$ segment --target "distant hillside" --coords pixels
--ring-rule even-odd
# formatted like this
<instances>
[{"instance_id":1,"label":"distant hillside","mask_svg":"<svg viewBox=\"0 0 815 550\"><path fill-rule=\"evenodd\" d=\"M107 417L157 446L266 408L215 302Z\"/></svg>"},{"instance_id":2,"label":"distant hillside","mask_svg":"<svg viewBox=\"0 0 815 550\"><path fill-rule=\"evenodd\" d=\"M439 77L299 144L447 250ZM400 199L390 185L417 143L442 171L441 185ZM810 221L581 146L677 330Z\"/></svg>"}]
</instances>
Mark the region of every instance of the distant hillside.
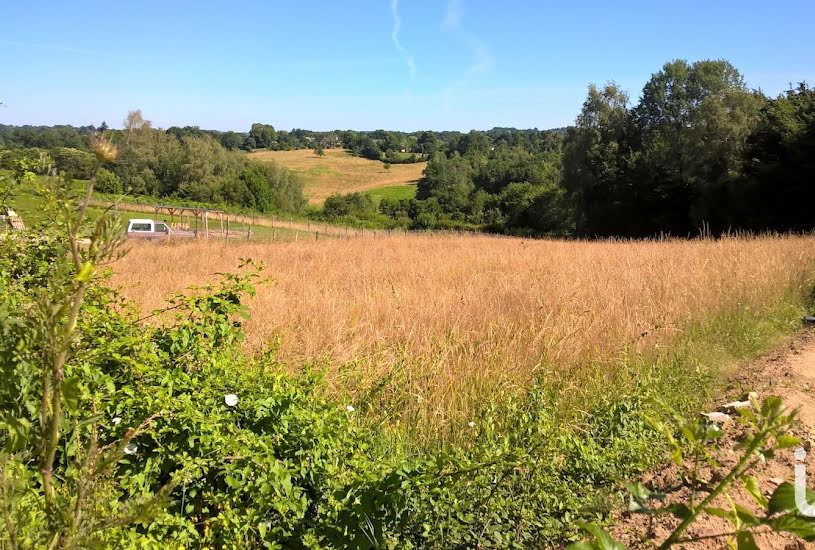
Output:
<instances>
[{"instance_id":1,"label":"distant hillside","mask_svg":"<svg viewBox=\"0 0 815 550\"><path fill-rule=\"evenodd\" d=\"M422 173L427 164L426 162L407 164L392 164L388 170L382 162L362 158L340 149L325 149L325 157L320 157L311 149L286 151L257 151L247 154L251 159L265 161L274 161L300 176L304 184L304 193L311 204L320 205L329 196L336 193L351 193L398 186L415 185L422 177Z\"/></svg>"}]
</instances>

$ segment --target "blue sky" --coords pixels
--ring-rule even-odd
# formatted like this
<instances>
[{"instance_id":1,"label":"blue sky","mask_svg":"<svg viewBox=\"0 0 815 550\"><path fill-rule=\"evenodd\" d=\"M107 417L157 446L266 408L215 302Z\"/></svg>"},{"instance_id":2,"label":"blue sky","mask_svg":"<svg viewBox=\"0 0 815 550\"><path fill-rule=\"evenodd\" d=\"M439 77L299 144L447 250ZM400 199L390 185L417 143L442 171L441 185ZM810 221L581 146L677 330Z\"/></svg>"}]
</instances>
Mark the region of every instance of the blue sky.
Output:
<instances>
[{"instance_id":1,"label":"blue sky","mask_svg":"<svg viewBox=\"0 0 815 550\"><path fill-rule=\"evenodd\" d=\"M496 126L552 128L572 124L581 106L587 84L616 80L636 98L648 77L670 59L727 58L740 69L748 84L774 96L801 79L815 84L815 2L805 0L768 2L719 0L672 2L633 0L604 1L364 0L353 2L198 1L148 0L134 2L8 0L0 11L0 102L0 124L102 123L118 127L128 110L138 108L157 126L192 125L221 130L246 130L253 121L269 123L280 129L486 129Z\"/></svg>"}]
</instances>

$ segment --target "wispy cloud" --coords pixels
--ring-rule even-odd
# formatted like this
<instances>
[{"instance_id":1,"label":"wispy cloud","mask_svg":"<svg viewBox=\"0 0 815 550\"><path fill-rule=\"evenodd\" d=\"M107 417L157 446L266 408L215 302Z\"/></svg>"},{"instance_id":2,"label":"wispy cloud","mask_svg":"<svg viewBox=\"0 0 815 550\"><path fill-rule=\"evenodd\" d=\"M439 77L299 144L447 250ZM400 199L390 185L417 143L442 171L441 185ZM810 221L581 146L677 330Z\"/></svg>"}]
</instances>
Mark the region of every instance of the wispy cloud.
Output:
<instances>
[{"instance_id":1,"label":"wispy cloud","mask_svg":"<svg viewBox=\"0 0 815 550\"><path fill-rule=\"evenodd\" d=\"M401 19L398 12L399 0L391 0L391 10L393 18L393 27L391 37L395 47L402 57L408 68L411 78L414 78L416 74L416 65L414 59L400 41L399 37L399 33L401 29Z\"/></svg>"},{"instance_id":2,"label":"wispy cloud","mask_svg":"<svg viewBox=\"0 0 815 550\"><path fill-rule=\"evenodd\" d=\"M458 29L460 25L462 16L461 0L448 0L445 17L442 23L442 28L446 30L451 30Z\"/></svg>"},{"instance_id":3,"label":"wispy cloud","mask_svg":"<svg viewBox=\"0 0 815 550\"><path fill-rule=\"evenodd\" d=\"M472 36L468 36L469 45L473 58L473 63L467 68L467 73L473 76L487 74L491 72L495 66L495 58L485 44L478 39Z\"/></svg>"},{"instance_id":4,"label":"wispy cloud","mask_svg":"<svg viewBox=\"0 0 815 550\"><path fill-rule=\"evenodd\" d=\"M300 69L304 70L319 69L350 69L376 67L402 63L401 57L386 57L384 58L347 58L325 59L305 59L294 61L289 61L276 63L272 63L266 67L273 69Z\"/></svg>"},{"instance_id":5,"label":"wispy cloud","mask_svg":"<svg viewBox=\"0 0 815 550\"><path fill-rule=\"evenodd\" d=\"M454 32L469 49L472 59L471 63L459 74L458 78L442 90L442 97L445 108L449 107L452 102L462 93L468 92L473 80L490 73L494 70L496 63L495 58L485 43L476 36L462 29L463 9L462 0L448 0L446 14L441 26L446 31Z\"/></svg>"},{"instance_id":6,"label":"wispy cloud","mask_svg":"<svg viewBox=\"0 0 815 550\"><path fill-rule=\"evenodd\" d=\"M91 50L58 44L46 43L40 43L24 42L8 40L0 40L0 45L4 45L9 46L26 49L36 49L82 56L106 58L116 58L121 57L117 54L112 52Z\"/></svg>"}]
</instances>

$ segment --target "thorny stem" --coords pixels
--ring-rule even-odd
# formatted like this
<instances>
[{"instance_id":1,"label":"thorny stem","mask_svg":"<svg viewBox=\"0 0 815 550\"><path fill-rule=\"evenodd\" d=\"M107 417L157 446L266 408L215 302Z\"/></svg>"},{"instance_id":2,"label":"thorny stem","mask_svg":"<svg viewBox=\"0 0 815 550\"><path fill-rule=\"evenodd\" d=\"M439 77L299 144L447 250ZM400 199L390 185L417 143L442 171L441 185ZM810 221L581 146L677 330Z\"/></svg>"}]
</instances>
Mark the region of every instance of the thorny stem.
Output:
<instances>
[{"instance_id":1,"label":"thorny stem","mask_svg":"<svg viewBox=\"0 0 815 550\"><path fill-rule=\"evenodd\" d=\"M46 511L50 514L54 499L54 490L52 482L53 466L60 436L59 431L61 416L61 383L64 376L64 367L70 342L70 338L75 328L87 285L85 282L80 282L74 294L72 305L68 320L65 326L65 337L61 344L61 348L54 358L51 370L51 382L49 388L50 394L50 417L48 421L48 434L46 438L45 451L42 458L41 467L45 497Z\"/></svg>"},{"instance_id":2,"label":"thorny stem","mask_svg":"<svg viewBox=\"0 0 815 550\"><path fill-rule=\"evenodd\" d=\"M54 356L50 368L44 368L43 376L41 420L44 430L44 443L40 461L46 513L50 521L57 522L54 508L55 494L53 483L53 467L60 437L59 429L62 414L61 385L64 375L64 368L71 342L87 287L88 282L80 280L71 298L71 306L68 318L63 328L62 339L56 335L53 343L58 350ZM68 240L75 269L78 275L83 265L79 250L78 235L91 198L100 163L97 162L73 225L69 221ZM63 309L57 308L53 313L58 316ZM56 537L52 544L58 544L60 537ZM50 411L47 405L50 397ZM50 374L50 385L47 382Z\"/></svg>"},{"instance_id":3,"label":"thorny stem","mask_svg":"<svg viewBox=\"0 0 815 550\"><path fill-rule=\"evenodd\" d=\"M89 485L93 476L91 474L95 468L99 451L98 446L98 435L97 428L95 425L91 427L90 439L83 462L79 470L86 474L79 479L77 490L77 495L71 520L68 533L65 540L65 545L70 547L72 540L82 523L83 505L88 492ZM96 415L97 409L94 403L93 412Z\"/></svg>"}]
</instances>

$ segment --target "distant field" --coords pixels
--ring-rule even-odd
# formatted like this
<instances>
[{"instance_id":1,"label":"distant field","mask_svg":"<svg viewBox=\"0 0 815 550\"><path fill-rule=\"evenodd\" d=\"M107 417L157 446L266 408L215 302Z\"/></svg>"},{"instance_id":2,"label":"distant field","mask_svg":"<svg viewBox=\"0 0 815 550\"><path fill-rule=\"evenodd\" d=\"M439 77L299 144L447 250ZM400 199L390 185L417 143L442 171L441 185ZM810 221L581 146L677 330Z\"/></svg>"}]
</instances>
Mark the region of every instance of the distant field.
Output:
<instances>
[{"instance_id":1,"label":"distant field","mask_svg":"<svg viewBox=\"0 0 815 550\"><path fill-rule=\"evenodd\" d=\"M399 198L410 198L407 194L407 187L415 187L416 182L421 179L426 163L402 164L394 164L387 171L382 162L370 160L355 156L344 150L326 149L324 158L319 157L311 150L277 151L256 151L248 154L252 159L274 161L287 168L301 177L305 186L305 193L311 204L322 204L327 197L333 194L369 191L375 189L399 187L404 189L392 192L400 194Z\"/></svg>"},{"instance_id":2,"label":"distant field","mask_svg":"<svg viewBox=\"0 0 815 550\"><path fill-rule=\"evenodd\" d=\"M400 185L373 189L366 192L369 196L380 199L385 198L393 200L403 200L416 198L417 184L407 184L405 185Z\"/></svg>"}]
</instances>

